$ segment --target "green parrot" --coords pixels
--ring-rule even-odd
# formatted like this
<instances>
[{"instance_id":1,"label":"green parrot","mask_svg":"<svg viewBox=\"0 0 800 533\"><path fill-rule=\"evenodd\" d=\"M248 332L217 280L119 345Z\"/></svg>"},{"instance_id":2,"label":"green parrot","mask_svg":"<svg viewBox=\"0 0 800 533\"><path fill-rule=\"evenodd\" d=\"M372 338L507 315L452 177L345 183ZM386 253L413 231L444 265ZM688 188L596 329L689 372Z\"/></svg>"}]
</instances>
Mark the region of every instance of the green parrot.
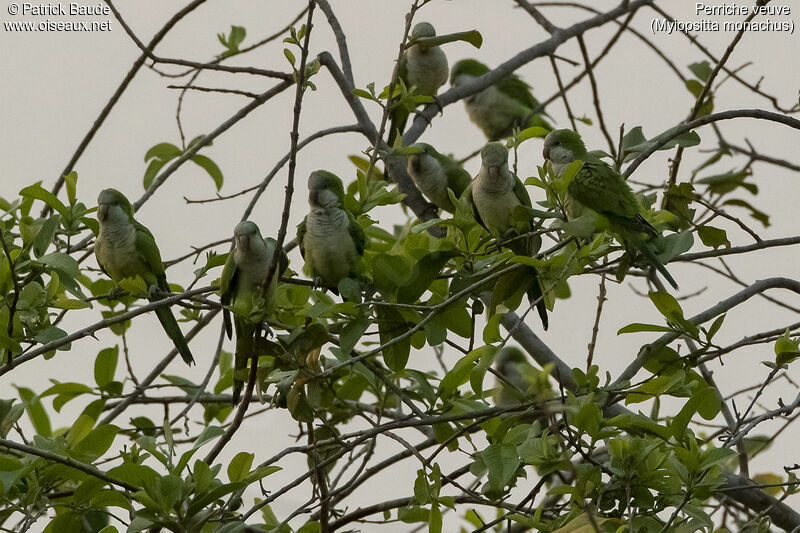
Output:
<instances>
[{"instance_id":1,"label":"green parrot","mask_svg":"<svg viewBox=\"0 0 800 533\"><path fill-rule=\"evenodd\" d=\"M519 348L511 346L504 346L495 354L495 371L506 380L507 384L498 379L496 388L494 392L494 401L497 406L505 406L520 403L530 399L530 388L534 383L541 372L531 365L524 354Z\"/></svg>"},{"instance_id":2,"label":"green parrot","mask_svg":"<svg viewBox=\"0 0 800 533\"><path fill-rule=\"evenodd\" d=\"M128 199L120 192L114 189L105 189L98 196L97 219L99 223L99 231L94 247L96 259L102 271L116 283L125 278L142 276L151 293L155 290L170 291L159 249L152 234L148 229L135 220L133 208ZM182 358L189 365L194 363L193 356L174 316L169 307L163 306L155 309L156 316ZM150 296L150 301L158 300L154 296Z\"/></svg>"},{"instance_id":3,"label":"green parrot","mask_svg":"<svg viewBox=\"0 0 800 533\"><path fill-rule=\"evenodd\" d=\"M515 211L518 206L532 207L528 192L522 182L508 169L508 150L502 143L493 142L487 144L481 151L482 164L479 172L464 193L466 201L471 205L475 219L495 238L507 239L524 234L535 228L529 218L515 216ZM542 290L535 269L530 266L533 276L528 292L529 301L539 300L536 306L545 331L548 326L547 307L542 297ZM533 239L523 238L510 241L507 245L515 254L530 256L533 252Z\"/></svg>"},{"instance_id":4,"label":"green parrot","mask_svg":"<svg viewBox=\"0 0 800 533\"><path fill-rule=\"evenodd\" d=\"M297 227L297 241L305 263L304 271L313 278L316 285L327 288L336 294L339 282L345 278L359 279L362 267L361 263L365 246L365 235L363 230L350 212L344 208L344 188L341 180L331 172L318 170L311 173L308 181L309 195L309 213Z\"/></svg>"},{"instance_id":5,"label":"green parrot","mask_svg":"<svg viewBox=\"0 0 800 533\"><path fill-rule=\"evenodd\" d=\"M532 126L540 126L549 131L553 128L543 117L544 113L533 113L540 105L531 92L531 87L514 74L510 74L484 90L464 100L466 109L470 118L484 133L489 141L495 141L511 136L515 127L522 129ZM457 87L487 73L490 69L484 64L474 59L464 59L454 64L450 77L451 86Z\"/></svg>"},{"instance_id":6,"label":"green parrot","mask_svg":"<svg viewBox=\"0 0 800 533\"><path fill-rule=\"evenodd\" d=\"M263 238L257 225L250 221L242 221L234 228L234 247L228 256L220 280L220 294L223 307L223 318L228 338L232 338L232 328L236 330L236 342L234 371L233 404L238 404L244 382L236 377L235 372L245 368L252 353L252 342L256 326L275 314L275 301L274 296L280 276L284 274L288 266L288 257L281 249L277 267L269 286L265 291L264 285L277 248L277 242L272 238ZM234 315L231 321L231 309Z\"/></svg>"},{"instance_id":7,"label":"green parrot","mask_svg":"<svg viewBox=\"0 0 800 533\"><path fill-rule=\"evenodd\" d=\"M449 157L443 155L434 149L431 145L423 143L417 143L411 146L420 150L408 156L407 165L407 172L421 192L438 208L451 213L455 213L455 208L448 194L448 189L453 191L455 197L459 198L471 181L470 174Z\"/></svg>"},{"instance_id":8,"label":"green parrot","mask_svg":"<svg viewBox=\"0 0 800 533\"><path fill-rule=\"evenodd\" d=\"M551 131L544 140L543 157L550 162L555 173L559 176L573 161L582 160L584 165L567 187L566 205L569 217L574 217L584 212L588 208L598 214L602 229L607 229L616 235L628 250L633 249L642 254L647 260L669 283L673 288L678 289L677 283L647 244L645 239L659 236L658 232L641 214L642 208L630 187L621 174L596 155L587 151L583 141L578 133L565 129Z\"/></svg>"},{"instance_id":9,"label":"green parrot","mask_svg":"<svg viewBox=\"0 0 800 533\"><path fill-rule=\"evenodd\" d=\"M400 61L398 77L404 83L407 88L416 87L415 94L433 97L437 95L438 89L446 83L448 78L448 64L446 56L440 46L420 43L416 43L406 49ZM404 106L398 106L392 109L388 143L391 147L396 137L404 132L410 110ZM437 36L434 28L429 22L420 22L414 26L410 38L428 38Z\"/></svg>"}]
</instances>

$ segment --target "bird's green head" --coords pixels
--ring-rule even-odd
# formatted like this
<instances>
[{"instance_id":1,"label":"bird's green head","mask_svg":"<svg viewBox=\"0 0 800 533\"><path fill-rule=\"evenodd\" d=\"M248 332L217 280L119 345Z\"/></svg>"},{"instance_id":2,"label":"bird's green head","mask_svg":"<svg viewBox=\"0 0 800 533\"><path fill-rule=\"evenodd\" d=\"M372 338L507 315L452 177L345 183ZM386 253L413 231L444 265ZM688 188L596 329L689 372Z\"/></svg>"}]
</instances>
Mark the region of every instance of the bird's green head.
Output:
<instances>
[{"instance_id":1,"label":"bird's green head","mask_svg":"<svg viewBox=\"0 0 800 533\"><path fill-rule=\"evenodd\" d=\"M415 38L436 37L436 32L433 25L427 22L418 22L414 27L411 33L411 37Z\"/></svg>"},{"instance_id":2,"label":"bird's green head","mask_svg":"<svg viewBox=\"0 0 800 533\"><path fill-rule=\"evenodd\" d=\"M462 82L458 79L478 77L490 71L489 70L488 66L474 59L463 59L456 63L451 70L450 81L451 85L457 85Z\"/></svg>"},{"instance_id":3,"label":"bird's green head","mask_svg":"<svg viewBox=\"0 0 800 533\"><path fill-rule=\"evenodd\" d=\"M342 207L344 203L344 189L342 181L333 173L323 170L318 170L311 173L308 180L309 198L309 204L313 207Z\"/></svg>"},{"instance_id":4,"label":"bird's green head","mask_svg":"<svg viewBox=\"0 0 800 533\"><path fill-rule=\"evenodd\" d=\"M508 376L513 374L512 370L515 365L525 362L526 360L525 354L518 348L513 346L506 346L497 351L495 357L495 361L497 370L501 375Z\"/></svg>"},{"instance_id":5,"label":"bird's green head","mask_svg":"<svg viewBox=\"0 0 800 533\"><path fill-rule=\"evenodd\" d=\"M263 241L259 228L254 222L247 220L238 223L234 230L234 240L236 249L244 251L248 249L254 240Z\"/></svg>"},{"instance_id":6,"label":"bird's green head","mask_svg":"<svg viewBox=\"0 0 800 533\"><path fill-rule=\"evenodd\" d=\"M508 160L508 150L501 142L490 142L481 151L482 165L487 168L498 168L507 164Z\"/></svg>"},{"instance_id":7,"label":"bird's green head","mask_svg":"<svg viewBox=\"0 0 800 533\"><path fill-rule=\"evenodd\" d=\"M546 137L544 142L543 153L544 158L556 164L565 164L570 163L586 154L586 148L584 143L579 134L569 129L552 130Z\"/></svg>"},{"instance_id":8,"label":"bird's green head","mask_svg":"<svg viewBox=\"0 0 800 533\"><path fill-rule=\"evenodd\" d=\"M112 224L117 223L128 223L133 217L133 208L128 199L122 193L115 189L110 188L101 191L98 197L98 203L97 218L99 222Z\"/></svg>"},{"instance_id":9,"label":"bird's green head","mask_svg":"<svg viewBox=\"0 0 800 533\"><path fill-rule=\"evenodd\" d=\"M430 144L424 143L415 143L410 147L420 150L408 155L408 161L407 168L410 173L416 172L417 173L421 172L424 165L429 164L431 160L435 161L432 156L435 152L435 150Z\"/></svg>"}]
</instances>

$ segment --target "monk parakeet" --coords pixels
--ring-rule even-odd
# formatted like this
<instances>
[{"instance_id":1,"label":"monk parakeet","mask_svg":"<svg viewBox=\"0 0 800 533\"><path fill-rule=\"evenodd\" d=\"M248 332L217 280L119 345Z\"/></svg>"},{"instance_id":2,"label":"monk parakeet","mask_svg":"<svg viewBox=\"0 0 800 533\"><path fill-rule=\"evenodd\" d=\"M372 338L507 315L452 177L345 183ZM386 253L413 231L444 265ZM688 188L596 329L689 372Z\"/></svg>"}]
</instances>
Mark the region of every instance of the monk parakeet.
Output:
<instances>
[{"instance_id":1,"label":"monk parakeet","mask_svg":"<svg viewBox=\"0 0 800 533\"><path fill-rule=\"evenodd\" d=\"M407 172L421 192L435 205L440 209L453 213L455 208L448 194L448 189L452 190L456 198L459 198L471 181L471 175L450 158L441 154L428 144L422 143L418 143L411 146L420 150L408 156L407 165Z\"/></svg>"},{"instance_id":2,"label":"monk parakeet","mask_svg":"<svg viewBox=\"0 0 800 533\"><path fill-rule=\"evenodd\" d=\"M540 113L533 113L541 106L531 93L531 87L514 74L510 74L484 90L464 100L469 117L484 133L491 142L511 136L514 128L524 129L531 126L539 126L548 130L553 129ZM449 81L454 86L461 85L487 73L490 69L485 64L473 59L464 59L454 64Z\"/></svg>"},{"instance_id":3,"label":"monk parakeet","mask_svg":"<svg viewBox=\"0 0 800 533\"><path fill-rule=\"evenodd\" d=\"M472 207L476 221L495 237L501 239L508 239L530 232L534 227L529 217L515 215L515 211L518 206L532 207L529 195L524 185L508 167L508 151L502 143L494 142L486 145L481 152L482 163L480 171L465 191L465 198ZM536 306L545 330L548 326L547 308L543 299L541 287L533 268L534 275L527 295L531 301L539 300ZM533 239L525 237L512 240L507 245L515 254L530 256L533 252Z\"/></svg>"},{"instance_id":4,"label":"monk parakeet","mask_svg":"<svg viewBox=\"0 0 800 533\"><path fill-rule=\"evenodd\" d=\"M257 225L250 221L242 221L234 228L234 247L228 256L220 280L220 294L223 307L223 318L228 338L231 338L233 326L236 332L236 342L234 371L233 404L238 403L244 382L236 377L235 372L247 367L248 361L252 355L253 337L257 326L273 315L275 310L274 294L278 284L278 279L288 268L288 258L283 250L279 250L278 264L269 285L265 290L265 282L277 248L277 242L271 238L263 238ZM234 315L231 321L231 309Z\"/></svg>"},{"instance_id":5,"label":"monk parakeet","mask_svg":"<svg viewBox=\"0 0 800 533\"><path fill-rule=\"evenodd\" d=\"M399 66L398 77L409 90L412 86L416 87L415 95L435 97L439 88L447 82L448 76L448 64L446 56L439 45L425 44L421 42L411 46L404 52ZM388 144L392 146L397 135L402 135L411 110L404 106L397 106L392 112ZM436 33L434 28L429 22L420 22L414 26L410 39L435 37Z\"/></svg>"},{"instance_id":6,"label":"monk parakeet","mask_svg":"<svg viewBox=\"0 0 800 533\"><path fill-rule=\"evenodd\" d=\"M309 213L297 228L297 240L301 253L305 260L305 270L308 275L312 276L316 285L330 289L335 293L341 280L348 277L358 279L361 272L361 262L365 245L365 234L351 213L344 208L344 190L342 182L336 175L324 170L318 170L311 173L308 181L309 195Z\"/></svg>"},{"instance_id":7,"label":"monk parakeet","mask_svg":"<svg viewBox=\"0 0 800 533\"><path fill-rule=\"evenodd\" d=\"M499 350L495 356L495 370L508 384L499 379L494 394L495 405L502 406L521 403L530 398L529 388L534 384L536 377L540 372L529 363L524 353L518 347L506 346Z\"/></svg>"},{"instance_id":8,"label":"monk parakeet","mask_svg":"<svg viewBox=\"0 0 800 533\"><path fill-rule=\"evenodd\" d=\"M151 232L145 227L135 220L133 208L128 199L120 192L114 189L105 189L99 194L98 201L97 219L99 223L99 233L95 242L94 251L98 264L103 272L116 282L129 277L141 276L151 291L155 290L170 291L159 249ZM183 360L190 365L194 363L193 356L174 316L169 307L163 306L155 309L155 314ZM152 295L149 299L153 301L157 299Z\"/></svg>"},{"instance_id":9,"label":"monk parakeet","mask_svg":"<svg viewBox=\"0 0 800 533\"><path fill-rule=\"evenodd\" d=\"M642 208L630 187L621 174L594 154L587 152L585 145L579 134L570 130L563 129L550 132L545 139L543 151L544 158L550 161L555 173L560 175L571 162L578 160L583 161L583 166L567 187L567 201L568 211L576 212L588 208L599 214L603 225L617 236L627 249L633 249L642 254L651 265L658 270L673 288L677 289L678 285L647 244L645 235L656 238L659 234L641 214Z\"/></svg>"}]
</instances>

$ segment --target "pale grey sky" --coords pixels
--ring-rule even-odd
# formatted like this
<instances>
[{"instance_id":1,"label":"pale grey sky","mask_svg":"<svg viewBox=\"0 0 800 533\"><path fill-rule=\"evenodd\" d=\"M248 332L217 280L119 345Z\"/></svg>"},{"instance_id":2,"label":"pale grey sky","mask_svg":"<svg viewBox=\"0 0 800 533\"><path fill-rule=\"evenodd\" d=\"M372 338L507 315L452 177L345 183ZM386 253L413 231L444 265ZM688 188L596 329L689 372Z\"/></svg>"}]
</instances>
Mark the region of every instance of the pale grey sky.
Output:
<instances>
[{"instance_id":1,"label":"pale grey sky","mask_svg":"<svg viewBox=\"0 0 800 533\"><path fill-rule=\"evenodd\" d=\"M40 179L48 189L140 52L112 17L39 17L7 14L8 0L2 0L0 21L112 20L111 31L87 33L0 31L0 197L13 198L21 188ZM144 152L158 142L179 142L175 121L176 91L165 86L187 80L164 78L145 68L135 78L77 165L79 197L92 206L99 190L113 185L134 199L143 194ZM605 117L614 136L622 122L629 128L640 124L650 138L685 118L694 100L675 75L636 38L627 33L596 70ZM215 194L212 182L200 168L190 163L177 171L136 216L154 232L166 261L183 254L191 247L229 236L250 196L218 204L186 205L182 198L209 198ZM511 1L462 0L431 2L417 17L432 22L440 34L476 28L485 36L481 50L456 42L445 47L451 65L461 58L474 56L493 66L547 37L543 30ZM288 149L293 93L290 89L254 112L201 152L216 160L225 175L224 195L258 183ZM209 1L184 19L156 50L159 56L205 61L222 51L215 34L228 31L232 24L247 27L245 46L279 29L302 7L303 2ZM388 82L409 3L395 0L348 0L332 2L348 37L356 82L361 87L374 80L379 88ZM735 68L751 62L740 74L774 96L787 108L796 102L800 83L800 41L796 33L746 33L727 65ZM594 362L613 376L633 358L648 334L615 336L624 324L661 320L647 299L635 296L628 285L644 289L642 281L628 279L622 286L611 284ZM571 281L573 298L558 302L543 340L570 365L583 366L595 311L598 279L589 276ZM74 343L71 351L18 368L0 384L0 397L14 396L12 383L43 390L49 379L86 380L98 349L119 339L106 334ZM325 167L350 182L356 172L345 156L358 153L369 146L358 133L321 139L302 151L297 161L297 189L290 220L291 233L306 211L305 180L311 170ZM762 192L752 202L771 214L772 226L759 232L765 239L797 234L797 173L757 163L753 179ZM255 452L257 462L294 443L296 427L284 410L262 415L260 425L246 424L220 459L225 460L243 449ZM301 138L324 127L354 123L353 115L324 70L314 80L319 90L306 94L301 122ZM720 125L729 140L743 145L745 137L766 154L787 159L797 158L799 132L772 123L743 119ZM469 122L461 103L447 107L421 139L445 153L468 154L485 142L481 132ZM249 101L245 96L189 93L183 103L183 125L187 140L210 131ZM731 312L717 338L722 343L797 320L793 313L756 299L751 304ZM683 305L690 316L739 290L733 283L716 279L700 267L682 264L669 266L685 295L709 287ZM769 370L758 362L773 358L770 346L738 352L721 367L713 365L724 394L758 382ZM795 248L782 248L752 256L731 258L729 263L746 282L773 276L796 277L798 256ZM116 4L139 38L146 42L184 2L119 0ZM136 372L143 375L171 346L151 316L136 319L129 341ZM687 65L705 57L682 36L649 33L654 12L643 7L632 23L690 76ZM284 168L251 217L266 235L276 235L283 201ZM364 502L409 495L416 467L394 467L390 484L377 480L363 488ZM212 355L219 330L214 325L191 343L198 365L189 370L178 360L167 371L200 380ZM716 99L716 109L771 108L768 101L728 79ZM196 85L262 91L276 82L248 74L202 73ZM517 71L541 100L551 95L557 86L547 59L539 59ZM227 63L285 70L287 66L279 41ZM776 471L800 458L785 445L752 461L751 472ZM635 180L656 183L667 179L666 151L636 170ZM311 53L329 50L338 58L332 36L321 12L316 13ZM520 151L520 177L534 175L541 161L541 141L531 140ZM587 79L568 94L575 113L595 118ZM286 470L268 479L268 485L291 479L306 468L304 457L292 456L279 463ZM617 28L612 23L586 35L591 56L595 56ZM701 41L719 58L734 34L700 33ZM566 25L590 14L565 8L544 8L555 24ZM763 398L762 405L775 408L778 390L786 400L794 397L797 388L783 381ZM694 20L695 2L660 2L681 20ZM274 506L280 516L302 503L306 491L301 488ZM69 326L75 328L97 321L97 309L70 313ZM170 281L186 285L195 266L185 263L169 270ZM404 219L395 206L373 214L385 228ZM579 127L591 148L606 148L598 127ZM569 125L559 100L547 109L560 127ZM745 232L726 224L729 237L735 245L753 241ZM559 55L581 61L574 39L557 50ZM683 171L706 156L693 148L684 156ZM709 128L699 130L705 148L715 147L715 137ZM800 429L792 426L784 435L785 442L797 443ZM580 70L561 64L562 75L567 81ZM396 442L381 441L382 454L398 449ZM80 405L76 401L63 410L67 422ZM591 3L604 11L618 3L606 0ZM717 169L721 172L742 163L729 161ZM301 261L296 251L290 258L299 272ZM415 351L412 363L431 356ZM166 72L181 72L181 67L160 66ZM797 303L797 297L777 294L786 301ZM379 108L366 106L377 121ZM716 20L737 20L741 17L710 17ZM410 526L396 526L392 531L408 531ZM476 171L474 159L466 168ZM789 372L799 382L796 368Z\"/></svg>"}]
</instances>

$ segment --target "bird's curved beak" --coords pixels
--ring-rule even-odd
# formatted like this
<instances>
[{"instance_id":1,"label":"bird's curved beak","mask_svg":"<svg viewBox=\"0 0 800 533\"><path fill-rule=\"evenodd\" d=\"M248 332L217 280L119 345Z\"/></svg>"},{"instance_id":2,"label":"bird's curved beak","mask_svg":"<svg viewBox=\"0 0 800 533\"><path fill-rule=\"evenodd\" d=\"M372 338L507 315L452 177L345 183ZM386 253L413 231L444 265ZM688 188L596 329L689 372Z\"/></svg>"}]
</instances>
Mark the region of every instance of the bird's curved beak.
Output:
<instances>
[{"instance_id":1,"label":"bird's curved beak","mask_svg":"<svg viewBox=\"0 0 800 533\"><path fill-rule=\"evenodd\" d=\"M108 215L109 206L106 204L100 204L98 205L97 214L97 219L102 222L106 220Z\"/></svg>"},{"instance_id":2,"label":"bird's curved beak","mask_svg":"<svg viewBox=\"0 0 800 533\"><path fill-rule=\"evenodd\" d=\"M314 205L319 205L319 190L315 189L311 189L310 191L309 189L309 196L308 198L310 203Z\"/></svg>"},{"instance_id":3,"label":"bird's curved beak","mask_svg":"<svg viewBox=\"0 0 800 533\"><path fill-rule=\"evenodd\" d=\"M491 166L487 168L489 176L493 179L498 179L500 175L500 167L498 166Z\"/></svg>"},{"instance_id":4,"label":"bird's curved beak","mask_svg":"<svg viewBox=\"0 0 800 533\"><path fill-rule=\"evenodd\" d=\"M246 250L249 242L248 235L244 234L235 237L235 242L236 248L240 249L241 250Z\"/></svg>"},{"instance_id":5,"label":"bird's curved beak","mask_svg":"<svg viewBox=\"0 0 800 533\"><path fill-rule=\"evenodd\" d=\"M549 160L550 158L550 146L546 144L543 147L543 158Z\"/></svg>"}]
</instances>

